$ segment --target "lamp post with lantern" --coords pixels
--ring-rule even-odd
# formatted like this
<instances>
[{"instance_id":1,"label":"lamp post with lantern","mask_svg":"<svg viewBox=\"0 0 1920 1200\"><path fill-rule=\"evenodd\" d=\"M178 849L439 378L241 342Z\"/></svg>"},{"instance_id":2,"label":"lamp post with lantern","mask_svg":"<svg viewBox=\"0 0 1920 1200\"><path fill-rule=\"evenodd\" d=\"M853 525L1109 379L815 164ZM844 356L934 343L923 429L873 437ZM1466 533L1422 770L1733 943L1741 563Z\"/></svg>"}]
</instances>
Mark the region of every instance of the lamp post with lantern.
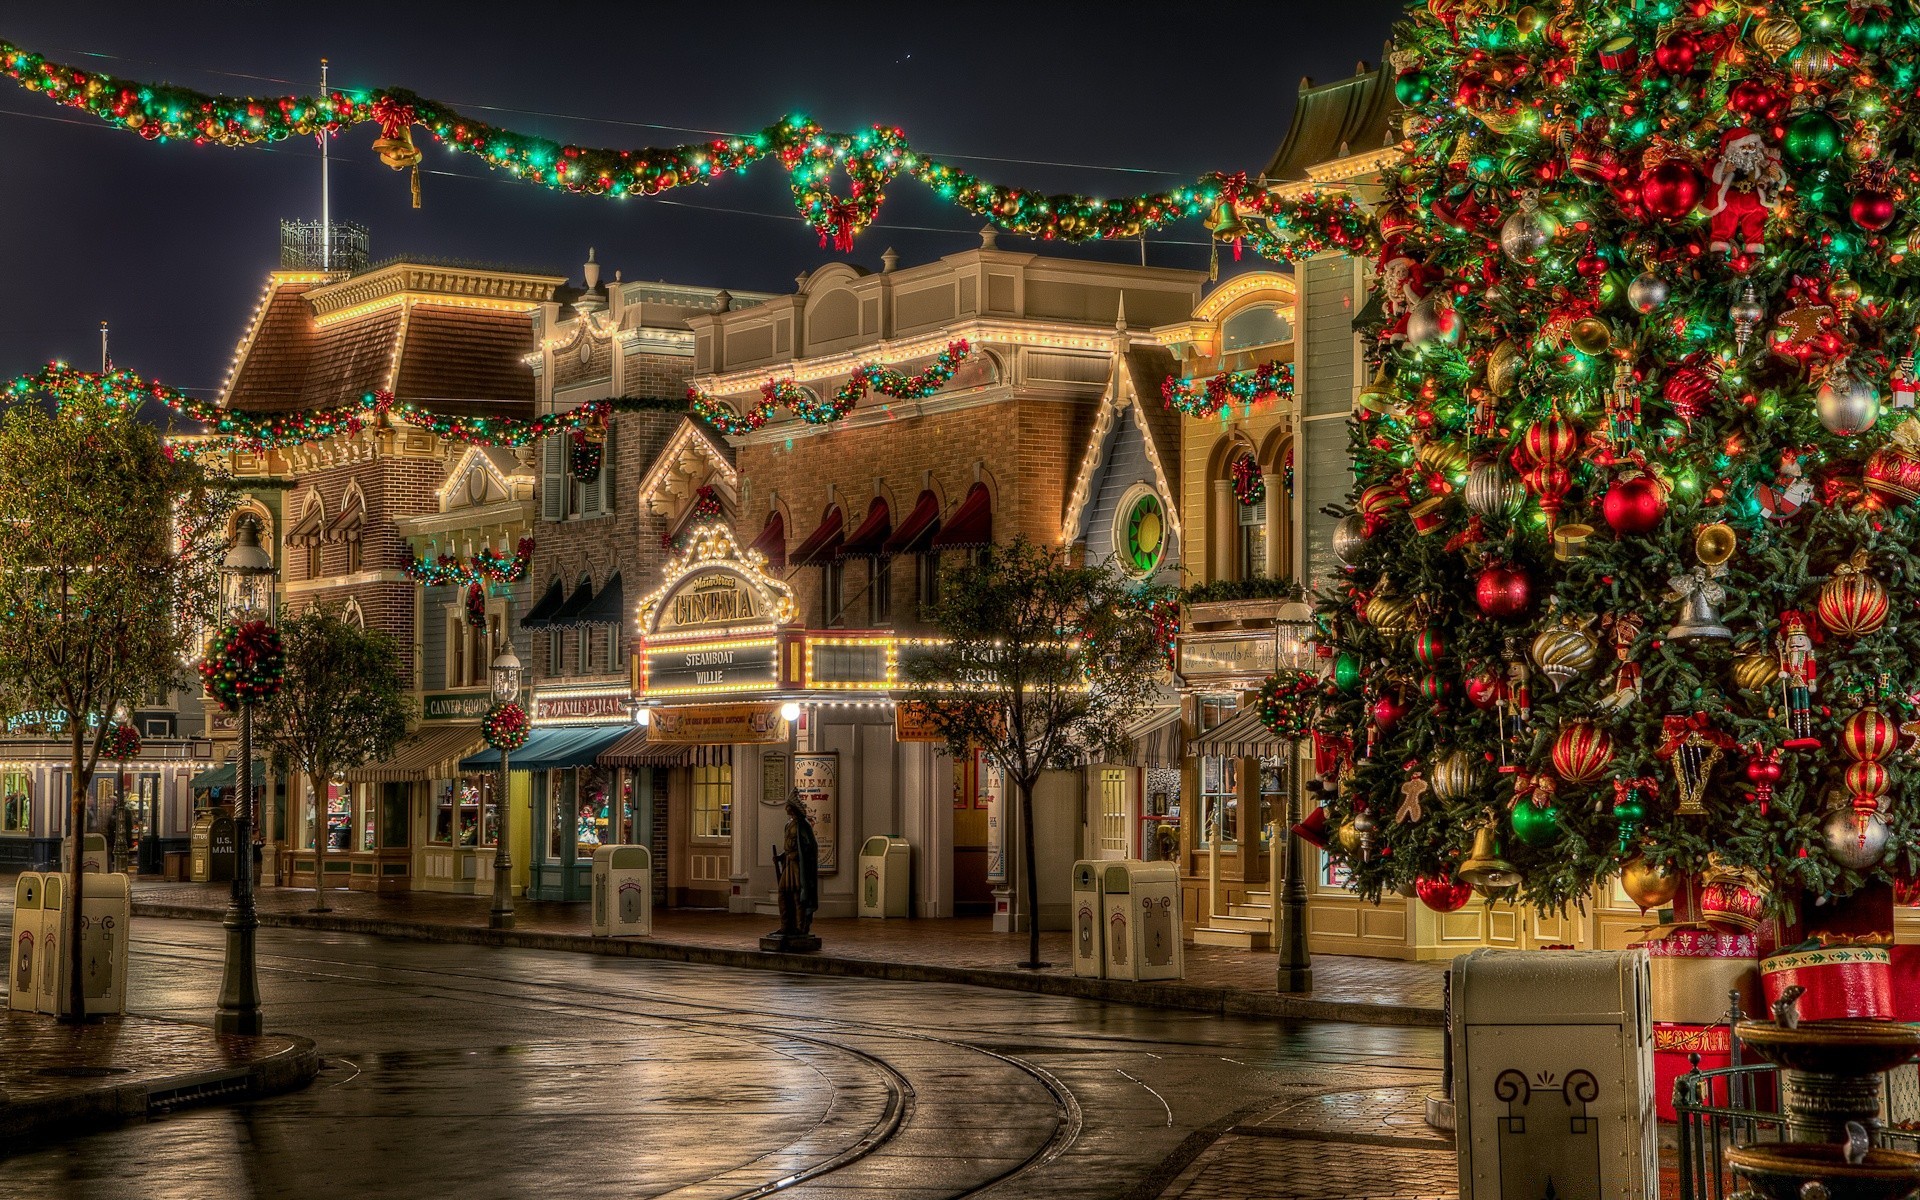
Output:
<instances>
[{"instance_id":1,"label":"lamp post with lantern","mask_svg":"<svg viewBox=\"0 0 1920 1200\"><path fill-rule=\"evenodd\" d=\"M510 749L503 744L500 749L500 774L499 793L495 803L493 900L488 925L493 929L513 929L515 922L514 903L511 890L511 862L508 844L508 833L510 822ZM491 662L490 671L493 699L496 707L515 704L520 694L523 671L522 665L509 640L503 640L503 645Z\"/></svg>"},{"instance_id":2,"label":"lamp post with lantern","mask_svg":"<svg viewBox=\"0 0 1920 1200\"><path fill-rule=\"evenodd\" d=\"M253 760L253 702L250 692L239 692L238 801L233 808L237 859L225 920L226 949L221 988L215 1018L216 1033L261 1034L263 1025L256 961L257 914L255 909L252 836L255 798ZM274 565L270 556L260 544L258 521L243 516L220 568L223 609L231 622L261 622L270 629L275 617Z\"/></svg>"},{"instance_id":3,"label":"lamp post with lantern","mask_svg":"<svg viewBox=\"0 0 1920 1200\"><path fill-rule=\"evenodd\" d=\"M1302 820L1298 738L1286 738L1286 803L1284 819L1271 838L1274 848L1285 846L1284 880L1279 911L1277 984L1279 993L1311 992L1312 974L1307 932L1308 876L1312 871L1312 847L1293 830ZM1314 625L1311 607L1301 601L1283 605L1276 621L1276 669L1317 673L1318 660L1313 642Z\"/></svg>"},{"instance_id":4,"label":"lamp post with lantern","mask_svg":"<svg viewBox=\"0 0 1920 1200\"><path fill-rule=\"evenodd\" d=\"M125 733L130 727L131 715L125 701L117 701L111 716L113 745L116 752L116 795L113 823L113 839L111 861L114 869L131 875L135 873L131 861L131 819L126 802L126 767L127 755Z\"/></svg>"}]
</instances>

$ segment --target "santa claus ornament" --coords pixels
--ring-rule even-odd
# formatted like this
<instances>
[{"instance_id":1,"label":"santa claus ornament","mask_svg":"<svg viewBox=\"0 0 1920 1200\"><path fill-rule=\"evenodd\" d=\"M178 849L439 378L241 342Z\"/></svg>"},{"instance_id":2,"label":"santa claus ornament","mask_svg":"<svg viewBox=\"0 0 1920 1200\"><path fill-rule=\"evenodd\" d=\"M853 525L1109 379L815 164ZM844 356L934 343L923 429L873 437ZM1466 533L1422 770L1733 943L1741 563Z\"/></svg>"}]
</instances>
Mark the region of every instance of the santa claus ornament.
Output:
<instances>
[{"instance_id":1,"label":"santa claus ornament","mask_svg":"<svg viewBox=\"0 0 1920 1200\"><path fill-rule=\"evenodd\" d=\"M1709 169L1709 185L1705 199L1705 211L1709 218L1710 249L1716 252L1730 252L1737 249L1753 255L1764 252L1764 224L1768 212L1778 196L1784 178L1779 151L1769 147L1759 133L1743 126L1723 133L1718 153Z\"/></svg>"},{"instance_id":2,"label":"santa claus ornament","mask_svg":"<svg viewBox=\"0 0 1920 1200\"><path fill-rule=\"evenodd\" d=\"M1426 297L1439 277L1439 272L1408 255L1402 242L1396 241L1383 249L1379 261L1380 293L1387 322L1385 336L1395 342L1407 341L1409 317Z\"/></svg>"}]
</instances>

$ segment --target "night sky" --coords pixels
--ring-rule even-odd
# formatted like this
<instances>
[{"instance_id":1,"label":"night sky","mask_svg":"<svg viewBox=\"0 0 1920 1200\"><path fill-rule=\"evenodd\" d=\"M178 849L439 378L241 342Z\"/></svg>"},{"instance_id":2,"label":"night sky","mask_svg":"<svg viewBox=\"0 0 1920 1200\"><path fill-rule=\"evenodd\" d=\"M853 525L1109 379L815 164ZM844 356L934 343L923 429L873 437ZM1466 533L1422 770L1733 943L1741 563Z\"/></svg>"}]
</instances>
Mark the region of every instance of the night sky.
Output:
<instances>
[{"instance_id":1,"label":"night sky","mask_svg":"<svg viewBox=\"0 0 1920 1200\"><path fill-rule=\"evenodd\" d=\"M49 57L130 77L242 94L313 93L321 56L331 58L335 86L405 86L507 127L590 144L637 148L758 130L794 110L841 131L881 122L901 126L915 145L999 182L1112 195L1168 186L1210 169L1259 171L1285 133L1302 75L1324 83L1378 60L1400 0L1075 6L851 5L632 2L611 4L199 3L185 6L83 1L10 5L0 35ZM96 365L99 321L111 322L114 363L211 396L277 257L278 220L319 216L318 147L309 139L250 149L150 144L0 80L0 137L10 169L1 174L0 374L29 371L52 357ZM375 261L410 254L578 274L589 245L610 276L790 292L795 275L838 257L796 218L777 162L709 188L682 188L652 200L575 197L490 174L480 161L425 141L424 209L411 210L406 176L378 164L370 124L334 139L333 218L367 225ZM874 269L889 245L910 265L978 245L979 220L904 179L890 188L878 225L861 235L851 260ZM1204 230L1191 224L1149 238L1149 264L1205 268ZM1113 261L1139 261L1137 242L1083 251ZM1042 246L1003 234L1007 250Z\"/></svg>"}]
</instances>

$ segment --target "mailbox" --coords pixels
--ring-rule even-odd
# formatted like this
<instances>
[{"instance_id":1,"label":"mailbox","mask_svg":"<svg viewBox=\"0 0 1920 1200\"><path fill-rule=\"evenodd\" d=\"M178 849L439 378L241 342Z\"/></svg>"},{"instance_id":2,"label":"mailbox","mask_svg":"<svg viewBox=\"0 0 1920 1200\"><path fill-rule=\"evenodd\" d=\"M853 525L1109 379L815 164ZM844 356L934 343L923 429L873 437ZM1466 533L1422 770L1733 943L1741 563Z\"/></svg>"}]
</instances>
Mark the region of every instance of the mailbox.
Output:
<instances>
[{"instance_id":1,"label":"mailbox","mask_svg":"<svg viewBox=\"0 0 1920 1200\"><path fill-rule=\"evenodd\" d=\"M237 867L236 834L232 817L216 812L205 812L196 818L192 831L190 847L191 859L190 878L195 882L230 882L234 877Z\"/></svg>"}]
</instances>

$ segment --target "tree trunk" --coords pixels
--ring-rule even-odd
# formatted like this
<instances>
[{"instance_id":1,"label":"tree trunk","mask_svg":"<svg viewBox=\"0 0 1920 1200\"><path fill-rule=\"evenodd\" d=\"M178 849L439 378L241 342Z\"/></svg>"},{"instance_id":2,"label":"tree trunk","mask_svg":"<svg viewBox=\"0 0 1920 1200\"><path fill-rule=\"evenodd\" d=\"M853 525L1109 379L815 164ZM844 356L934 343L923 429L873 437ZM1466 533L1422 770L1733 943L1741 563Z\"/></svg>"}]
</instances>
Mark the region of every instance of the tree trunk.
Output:
<instances>
[{"instance_id":1,"label":"tree trunk","mask_svg":"<svg viewBox=\"0 0 1920 1200\"><path fill-rule=\"evenodd\" d=\"M312 912L325 912L330 911L325 894L326 886L325 867L330 833L329 820L329 798L323 778L316 773L309 773L309 784L313 794L315 808L316 870L315 886L316 900Z\"/></svg>"},{"instance_id":2,"label":"tree trunk","mask_svg":"<svg viewBox=\"0 0 1920 1200\"><path fill-rule=\"evenodd\" d=\"M67 1013L60 1017L61 1023L80 1024L87 1022L83 974L81 969L82 933L83 868L85 852L86 781L83 777L85 721L70 712L68 718L71 734L70 761L70 806L68 822L71 850L68 866L69 877L64 902L66 954L68 976Z\"/></svg>"},{"instance_id":3,"label":"tree trunk","mask_svg":"<svg viewBox=\"0 0 1920 1200\"><path fill-rule=\"evenodd\" d=\"M1035 970L1043 965L1040 960L1040 934L1038 923L1037 867L1035 852L1035 840L1033 798L1034 780L1023 777L1017 783L1020 795L1022 835L1022 846L1026 882L1029 931L1029 954L1026 966Z\"/></svg>"}]
</instances>

